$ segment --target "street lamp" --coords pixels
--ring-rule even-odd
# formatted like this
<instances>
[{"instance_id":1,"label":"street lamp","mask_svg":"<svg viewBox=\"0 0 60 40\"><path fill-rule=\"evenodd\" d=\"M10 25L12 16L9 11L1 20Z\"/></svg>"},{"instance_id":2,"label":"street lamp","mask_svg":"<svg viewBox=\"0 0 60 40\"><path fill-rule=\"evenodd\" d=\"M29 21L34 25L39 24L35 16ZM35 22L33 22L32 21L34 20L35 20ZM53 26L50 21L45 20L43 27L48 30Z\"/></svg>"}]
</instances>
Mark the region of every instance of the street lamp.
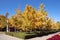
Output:
<instances>
[{"instance_id":1,"label":"street lamp","mask_svg":"<svg viewBox=\"0 0 60 40\"><path fill-rule=\"evenodd\" d=\"M6 32L8 32L8 19L7 21L7 25Z\"/></svg>"},{"instance_id":2,"label":"street lamp","mask_svg":"<svg viewBox=\"0 0 60 40\"><path fill-rule=\"evenodd\" d=\"M6 13L6 17L7 21L6 19L6 26L7 24L6 28L6 32L8 32L8 12Z\"/></svg>"}]
</instances>

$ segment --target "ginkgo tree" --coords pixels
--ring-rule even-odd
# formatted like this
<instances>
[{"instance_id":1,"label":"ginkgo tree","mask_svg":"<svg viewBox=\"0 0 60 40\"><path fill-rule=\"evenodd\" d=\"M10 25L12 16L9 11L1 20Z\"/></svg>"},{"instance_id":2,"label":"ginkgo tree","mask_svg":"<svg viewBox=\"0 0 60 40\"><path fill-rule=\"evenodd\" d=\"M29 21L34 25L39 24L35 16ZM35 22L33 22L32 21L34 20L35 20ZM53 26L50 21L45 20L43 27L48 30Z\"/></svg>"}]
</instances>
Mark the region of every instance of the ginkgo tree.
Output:
<instances>
[{"instance_id":1,"label":"ginkgo tree","mask_svg":"<svg viewBox=\"0 0 60 40\"><path fill-rule=\"evenodd\" d=\"M15 28L15 32L17 28L18 29L21 27L22 23L22 17L20 13L20 10L17 10L16 15L10 17L9 21L11 25Z\"/></svg>"},{"instance_id":2,"label":"ginkgo tree","mask_svg":"<svg viewBox=\"0 0 60 40\"><path fill-rule=\"evenodd\" d=\"M6 17L2 15L0 15L0 27L3 28L6 26Z\"/></svg>"},{"instance_id":3,"label":"ginkgo tree","mask_svg":"<svg viewBox=\"0 0 60 40\"><path fill-rule=\"evenodd\" d=\"M16 11L16 15L10 17L9 21L11 25L17 29L20 29L24 31L28 31L39 30L52 30L50 29L57 30L58 29L57 24L58 23L55 23L52 19L48 17L48 14L46 10L44 10L44 6L45 5L41 4L38 11L36 9L29 5L26 6L24 11L22 12L19 10Z\"/></svg>"}]
</instances>

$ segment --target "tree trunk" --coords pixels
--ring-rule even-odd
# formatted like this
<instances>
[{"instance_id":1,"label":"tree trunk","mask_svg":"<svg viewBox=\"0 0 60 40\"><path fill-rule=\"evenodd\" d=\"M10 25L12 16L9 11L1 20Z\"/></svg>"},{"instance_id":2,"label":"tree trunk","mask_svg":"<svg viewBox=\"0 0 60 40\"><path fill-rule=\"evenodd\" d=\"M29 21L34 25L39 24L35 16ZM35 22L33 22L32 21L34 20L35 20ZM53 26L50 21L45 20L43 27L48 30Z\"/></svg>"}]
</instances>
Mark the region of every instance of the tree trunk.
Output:
<instances>
[{"instance_id":1,"label":"tree trunk","mask_svg":"<svg viewBox=\"0 0 60 40\"><path fill-rule=\"evenodd\" d=\"M15 33L17 31L15 26Z\"/></svg>"}]
</instances>

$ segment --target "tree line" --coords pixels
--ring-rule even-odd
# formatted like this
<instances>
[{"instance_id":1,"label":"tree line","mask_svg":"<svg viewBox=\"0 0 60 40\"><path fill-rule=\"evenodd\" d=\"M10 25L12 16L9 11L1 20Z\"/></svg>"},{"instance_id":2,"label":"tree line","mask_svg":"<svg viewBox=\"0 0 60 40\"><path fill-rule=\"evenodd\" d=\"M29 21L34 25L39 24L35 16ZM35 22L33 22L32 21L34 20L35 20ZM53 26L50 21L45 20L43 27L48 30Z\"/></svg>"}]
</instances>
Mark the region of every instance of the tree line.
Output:
<instances>
[{"instance_id":1,"label":"tree line","mask_svg":"<svg viewBox=\"0 0 60 40\"><path fill-rule=\"evenodd\" d=\"M6 20L8 20L8 27L12 27L20 31L21 30L26 32L27 31L32 31L39 30L37 31L44 30L60 30L60 22L55 22L52 18L48 17L48 13L45 9L44 11L44 6L45 5L41 4L38 10L37 10L31 6L30 5L26 5L25 9L22 13L19 9L17 11L16 9L16 14L11 16L11 17L7 19L7 13L6 16L0 15L0 28L2 28L6 27L7 23Z\"/></svg>"}]
</instances>

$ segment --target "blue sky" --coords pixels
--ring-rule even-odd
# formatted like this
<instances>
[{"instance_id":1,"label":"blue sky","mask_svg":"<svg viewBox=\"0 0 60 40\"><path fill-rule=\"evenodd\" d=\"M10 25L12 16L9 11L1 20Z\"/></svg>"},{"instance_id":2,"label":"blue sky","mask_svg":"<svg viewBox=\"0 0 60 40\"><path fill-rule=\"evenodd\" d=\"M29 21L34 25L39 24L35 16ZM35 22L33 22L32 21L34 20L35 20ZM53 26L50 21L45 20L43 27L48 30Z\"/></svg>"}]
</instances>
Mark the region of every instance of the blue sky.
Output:
<instances>
[{"instance_id":1,"label":"blue sky","mask_svg":"<svg viewBox=\"0 0 60 40\"><path fill-rule=\"evenodd\" d=\"M41 3L43 3L45 6L45 10L47 10L49 17L50 17L55 21L60 21L60 0L0 0L0 13L1 15L5 15L7 11L9 14L9 18L12 14L13 15L16 13L15 10L16 9L20 6L20 10L23 11L24 11L26 4L33 6L36 10L38 10Z\"/></svg>"}]
</instances>

